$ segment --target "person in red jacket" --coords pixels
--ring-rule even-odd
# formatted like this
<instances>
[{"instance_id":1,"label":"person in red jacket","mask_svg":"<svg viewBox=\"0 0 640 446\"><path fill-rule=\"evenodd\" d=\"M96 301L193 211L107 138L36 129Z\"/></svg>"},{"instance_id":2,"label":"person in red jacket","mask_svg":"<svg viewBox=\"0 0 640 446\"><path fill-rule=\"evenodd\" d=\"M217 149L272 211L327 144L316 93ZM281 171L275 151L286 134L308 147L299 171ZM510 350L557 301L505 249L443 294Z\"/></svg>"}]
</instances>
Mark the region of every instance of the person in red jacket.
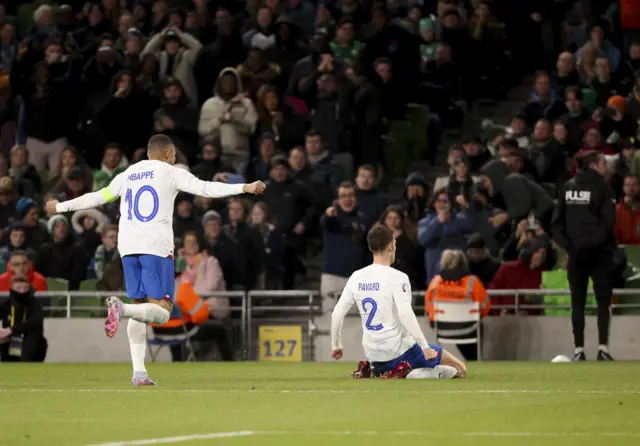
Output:
<instances>
[{"instance_id":1,"label":"person in red jacket","mask_svg":"<svg viewBox=\"0 0 640 446\"><path fill-rule=\"evenodd\" d=\"M47 291L48 289L46 278L42 275L35 271L25 252L20 250L14 250L9 259L9 264L6 272L0 275L0 291L9 291L12 277L25 277L28 279L35 291Z\"/></svg>"},{"instance_id":2,"label":"person in red jacket","mask_svg":"<svg viewBox=\"0 0 640 446\"><path fill-rule=\"evenodd\" d=\"M535 239L524 249L520 253L518 260L505 262L501 265L489 286L493 290L507 290L540 289L542 281L542 272L551 269L557 261L557 254L551 245L548 237L544 235ZM492 306L499 305L515 306L516 298L513 294L506 296L492 296L491 302ZM522 309L518 314L525 315L533 315L542 314L541 310ZM518 294L518 305L525 305L534 303L526 300L526 295ZM515 310L509 309L502 309L499 314L511 314Z\"/></svg>"}]
</instances>

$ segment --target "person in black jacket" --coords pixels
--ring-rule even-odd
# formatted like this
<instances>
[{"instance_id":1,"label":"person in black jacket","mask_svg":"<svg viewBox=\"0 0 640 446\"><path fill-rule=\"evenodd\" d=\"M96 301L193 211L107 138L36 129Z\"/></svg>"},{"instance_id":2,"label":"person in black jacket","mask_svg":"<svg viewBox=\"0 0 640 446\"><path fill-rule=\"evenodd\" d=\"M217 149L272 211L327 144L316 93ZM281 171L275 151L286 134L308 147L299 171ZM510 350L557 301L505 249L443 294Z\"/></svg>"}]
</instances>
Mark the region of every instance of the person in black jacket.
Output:
<instances>
[{"instance_id":1,"label":"person in black jacket","mask_svg":"<svg viewBox=\"0 0 640 446\"><path fill-rule=\"evenodd\" d=\"M34 297L35 292L27 278L15 277L11 280L9 298L0 305L0 320L2 328L0 328L0 362L43 362L46 356L47 348L47 342L43 334L44 330L43 326L44 316L43 308Z\"/></svg>"},{"instance_id":2,"label":"person in black jacket","mask_svg":"<svg viewBox=\"0 0 640 446\"><path fill-rule=\"evenodd\" d=\"M576 176L567 182L556 206L552 222L552 230L554 239L559 246L566 250L569 256L567 271L572 301L572 321L575 349L573 361L585 361L584 345L585 309L588 283L591 276L598 307L597 316L599 336L598 360L613 360L607 349L610 320L610 307L612 291L613 256L616 250L616 243L614 232L616 217L614 192L604 179L607 169L606 160L600 152L589 151L579 157L578 162L579 170Z\"/></svg>"}]
</instances>

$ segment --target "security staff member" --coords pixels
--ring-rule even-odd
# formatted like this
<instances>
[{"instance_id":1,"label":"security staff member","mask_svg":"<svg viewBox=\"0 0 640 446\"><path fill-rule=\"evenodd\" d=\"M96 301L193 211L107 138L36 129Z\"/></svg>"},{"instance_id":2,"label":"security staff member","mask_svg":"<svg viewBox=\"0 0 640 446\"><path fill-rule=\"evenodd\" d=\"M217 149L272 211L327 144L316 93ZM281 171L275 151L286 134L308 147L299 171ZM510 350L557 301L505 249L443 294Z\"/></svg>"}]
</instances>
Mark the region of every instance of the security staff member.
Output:
<instances>
[{"instance_id":1,"label":"security staff member","mask_svg":"<svg viewBox=\"0 0 640 446\"><path fill-rule=\"evenodd\" d=\"M615 200L613 191L604 178L607 171L605 156L595 151L587 151L576 160L579 170L574 178L567 182L557 202L552 223L553 238L569 255L567 271L571 294L572 320L575 350L573 361L585 361L584 346L585 308L588 283L591 276L598 306L597 317L599 337L598 360L613 360L607 349L609 332L611 299L613 283L612 276L614 268L613 257L616 250L616 243L614 234L615 220Z\"/></svg>"},{"instance_id":2,"label":"security staff member","mask_svg":"<svg viewBox=\"0 0 640 446\"><path fill-rule=\"evenodd\" d=\"M9 298L0 303L0 362L43 362L46 356L48 345L43 333L44 312L39 302L35 299L34 290L27 278L14 276L11 280Z\"/></svg>"}]
</instances>

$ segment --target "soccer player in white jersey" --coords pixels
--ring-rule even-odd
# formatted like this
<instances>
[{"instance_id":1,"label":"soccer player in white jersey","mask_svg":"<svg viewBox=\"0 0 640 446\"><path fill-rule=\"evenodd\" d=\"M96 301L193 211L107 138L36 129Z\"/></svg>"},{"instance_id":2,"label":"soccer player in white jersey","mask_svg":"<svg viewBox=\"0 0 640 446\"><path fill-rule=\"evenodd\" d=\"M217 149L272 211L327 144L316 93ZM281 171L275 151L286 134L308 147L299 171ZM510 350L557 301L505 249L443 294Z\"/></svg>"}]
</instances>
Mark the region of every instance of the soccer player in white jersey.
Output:
<instances>
[{"instance_id":1,"label":"soccer player in white jersey","mask_svg":"<svg viewBox=\"0 0 640 446\"><path fill-rule=\"evenodd\" d=\"M173 214L176 194L182 191L198 196L220 198L244 193L261 194L265 189L265 184L259 181L251 184L229 184L201 181L184 169L174 167L176 152L173 142L165 135L159 134L150 138L147 149L148 161L142 161L131 166L115 177L107 187L66 202L49 201L46 206L49 214L62 213L91 208L120 199L120 211L118 249L122 259L127 295L135 304L125 304L115 296L107 299L108 315L105 325L106 336L112 338L116 333L120 320L124 317L129 318L127 330L133 366L132 385L153 385L144 365L146 346L146 324L151 323L161 325L168 321L173 307L174 291L174 251Z\"/></svg>"},{"instance_id":2,"label":"soccer player in white jersey","mask_svg":"<svg viewBox=\"0 0 640 446\"><path fill-rule=\"evenodd\" d=\"M441 378L456 378L466 376L466 366L454 356L439 346L427 342L412 308L412 295L408 276L390 266L395 260L396 243L391 230L381 225L375 225L367 235L368 245L373 254L373 264L355 272L351 275L333 312L331 325L332 357L337 360L343 357L342 332L344 318L355 303L361 315L363 330L362 344L368 361L361 361L356 372L351 375L355 378L369 378L373 374L382 378L436 379Z\"/></svg>"}]
</instances>

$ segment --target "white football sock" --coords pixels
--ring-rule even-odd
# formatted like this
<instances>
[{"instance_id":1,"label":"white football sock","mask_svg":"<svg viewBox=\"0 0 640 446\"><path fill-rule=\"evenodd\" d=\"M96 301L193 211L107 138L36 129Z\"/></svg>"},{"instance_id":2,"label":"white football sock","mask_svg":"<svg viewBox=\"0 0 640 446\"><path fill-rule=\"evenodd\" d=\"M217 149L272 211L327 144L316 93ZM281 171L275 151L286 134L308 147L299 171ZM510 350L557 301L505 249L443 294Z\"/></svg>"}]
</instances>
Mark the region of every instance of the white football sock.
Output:
<instances>
[{"instance_id":1,"label":"white football sock","mask_svg":"<svg viewBox=\"0 0 640 446\"><path fill-rule=\"evenodd\" d=\"M171 313L159 305L151 303L144 303L142 304L123 304L123 316L134 319L137 321L144 323L151 323L159 325L164 325L169 319Z\"/></svg>"},{"instance_id":2,"label":"white football sock","mask_svg":"<svg viewBox=\"0 0 640 446\"><path fill-rule=\"evenodd\" d=\"M134 374L142 372L146 374L146 370L144 362L145 361L146 345L146 324L130 318L128 322L127 332L129 340L132 361Z\"/></svg>"},{"instance_id":3,"label":"white football sock","mask_svg":"<svg viewBox=\"0 0 640 446\"><path fill-rule=\"evenodd\" d=\"M602 344L598 346L598 350L603 352L608 353L608 349L607 345L602 345Z\"/></svg>"},{"instance_id":4,"label":"white football sock","mask_svg":"<svg viewBox=\"0 0 640 446\"><path fill-rule=\"evenodd\" d=\"M582 352L584 352L584 348L582 347L576 347L574 350L574 354L584 353Z\"/></svg>"},{"instance_id":5,"label":"white football sock","mask_svg":"<svg viewBox=\"0 0 640 446\"><path fill-rule=\"evenodd\" d=\"M454 378L457 372L456 368L449 366L443 365L439 365L433 368L420 368L412 370L406 377L406 379L450 379Z\"/></svg>"}]
</instances>

